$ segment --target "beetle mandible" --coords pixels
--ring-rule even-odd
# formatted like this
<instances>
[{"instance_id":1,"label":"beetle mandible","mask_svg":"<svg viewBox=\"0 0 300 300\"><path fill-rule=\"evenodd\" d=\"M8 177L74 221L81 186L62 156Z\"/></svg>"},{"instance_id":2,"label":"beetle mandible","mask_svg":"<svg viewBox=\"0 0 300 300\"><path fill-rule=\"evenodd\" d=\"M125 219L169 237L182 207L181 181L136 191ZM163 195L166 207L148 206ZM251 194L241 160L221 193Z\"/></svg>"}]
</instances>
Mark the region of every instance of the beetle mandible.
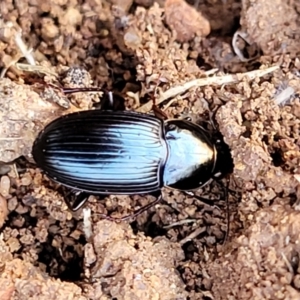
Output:
<instances>
[{"instance_id":1,"label":"beetle mandible","mask_svg":"<svg viewBox=\"0 0 300 300\"><path fill-rule=\"evenodd\" d=\"M45 172L49 178L76 191L85 192L91 194L146 194L158 191L164 186L184 191L194 190L202 186L214 176L218 152L214 143L204 129L191 121L177 119L163 120L155 116L131 111L103 110L90 110L73 113L60 117L49 124L40 132L33 145L32 153L37 166ZM83 200L70 207L74 211L80 208L87 200ZM113 100L113 94L108 91L108 99Z\"/></svg>"}]
</instances>

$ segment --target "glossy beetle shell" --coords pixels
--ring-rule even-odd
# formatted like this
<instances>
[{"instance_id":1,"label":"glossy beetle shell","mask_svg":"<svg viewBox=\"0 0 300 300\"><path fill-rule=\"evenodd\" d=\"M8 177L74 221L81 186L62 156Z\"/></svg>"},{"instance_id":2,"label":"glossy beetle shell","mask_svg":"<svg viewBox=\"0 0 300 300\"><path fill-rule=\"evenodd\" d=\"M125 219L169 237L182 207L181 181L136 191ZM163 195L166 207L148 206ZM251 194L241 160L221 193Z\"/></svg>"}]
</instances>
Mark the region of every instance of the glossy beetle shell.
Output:
<instances>
[{"instance_id":1,"label":"glossy beetle shell","mask_svg":"<svg viewBox=\"0 0 300 300\"><path fill-rule=\"evenodd\" d=\"M33 146L33 156L38 166L52 179L73 189L95 194L135 194L148 193L159 190L164 186L182 190L196 189L205 183L212 177L216 160L216 150L203 129L194 123L184 120L171 120L163 121L153 116L130 111L119 111L89 110L64 116L53 121L40 133Z\"/></svg>"},{"instance_id":2,"label":"glossy beetle shell","mask_svg":"<svg viewBox=\"0 0 300 300\"><path fill-rule=\"evenodd\" d=\"M199 188L212 178L216 163L217 154L215 146L208 137L206 131L196 124L186 120L169 120L165 122L165 138L168 148L168 158L166 161L164 171L164 185L181 190L193 190Z\"/></svg>"},{"instance_id":3,"label":"glossy beetle shell","mask_svg":"<svg viewBox=\"0 0 300 300\"><path fill-rule=\"evenodd\" d=\"M40 133L33 146L33 156L38 166L51 178L56 181L72 188L96 194L130 194L147 193L159 190L163 185L163 170L167 155L167 146L164 138L163 121L152 116L129 111L115 111L89 110L64 116L53 121Z\"/></svg>"}]
</instances>

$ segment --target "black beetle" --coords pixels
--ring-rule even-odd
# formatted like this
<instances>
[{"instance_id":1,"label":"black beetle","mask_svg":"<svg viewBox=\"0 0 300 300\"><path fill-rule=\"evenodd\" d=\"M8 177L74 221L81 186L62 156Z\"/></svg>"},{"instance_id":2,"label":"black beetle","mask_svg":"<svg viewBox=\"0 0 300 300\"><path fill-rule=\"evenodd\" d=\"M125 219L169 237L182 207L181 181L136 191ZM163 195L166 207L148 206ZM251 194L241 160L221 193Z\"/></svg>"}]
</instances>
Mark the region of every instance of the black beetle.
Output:
<instances>
[{"instance_id":1,"label":"black beetle","mask_svg":"<svg viewBox=\"0 0 300 300\"><path fill-rule=\"evenodd\" d=\"M214 174L217 160L217 150L215 144L211 140L206 130L191 121L176 119L163 121L155 116L129 111L97 110L88 110L62 116L47 125L34 142L32 153L37 165L53 180L76 191L80 191L92 194L144 194L159 191L164 186L185 191L197 189L202 186L212 178ZM80 201L70 208L75 211L82 206L85 201Z\"/></svg>"}]
</instances>

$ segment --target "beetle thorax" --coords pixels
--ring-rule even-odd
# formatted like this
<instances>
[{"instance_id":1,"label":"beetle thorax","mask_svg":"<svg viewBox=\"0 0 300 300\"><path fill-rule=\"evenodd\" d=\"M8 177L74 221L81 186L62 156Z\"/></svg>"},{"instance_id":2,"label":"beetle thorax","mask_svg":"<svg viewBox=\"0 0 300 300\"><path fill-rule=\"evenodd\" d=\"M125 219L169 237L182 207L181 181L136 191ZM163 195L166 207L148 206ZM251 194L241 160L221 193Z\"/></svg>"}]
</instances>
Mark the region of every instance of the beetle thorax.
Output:
<instances>
[{"instance_id":1,"label":"beetle thorax","mask_svg":"<svg viewBox=\"0 0 300 300\"><path fill-rule=\"evenodd\" d=\"M165 165L164 174L164 184L168 186L183 190L187 190L194 189L202 185L211 178L215 163L215 148L209 141L202 129L202 128L190 122L181 120L172 120L166 124L166 140L168 147L168 158Z\"/></svg>"}]
</instances>

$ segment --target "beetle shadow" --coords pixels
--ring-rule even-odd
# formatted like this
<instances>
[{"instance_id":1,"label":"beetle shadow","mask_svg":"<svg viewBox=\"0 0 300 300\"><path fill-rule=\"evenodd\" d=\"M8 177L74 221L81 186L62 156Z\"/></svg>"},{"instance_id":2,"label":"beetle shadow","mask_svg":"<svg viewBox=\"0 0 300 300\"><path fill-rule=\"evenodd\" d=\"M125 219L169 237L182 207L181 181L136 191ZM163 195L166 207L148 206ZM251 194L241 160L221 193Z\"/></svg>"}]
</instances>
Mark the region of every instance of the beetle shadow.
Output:
<instances>
[{"instance_id":1,"label":"beetle shadow","mask_svg":"<svg viewBox=\"0 0 300 300\"><path fill-rule=\"evenodd\" d=\"M78 244L82 244L81 248L86 242L85 237L82 235L77 241L77 245L68 245L64 244L62 249L55 247L55 240L58 238L49 234L46 241L40 244L41 251L38 253L38 257L37 261L45 265L46 267L46 272L52 276L58 278L63 281L73 282L80 280L82 275L82 271L84 267L84 258L82 254L78 249ZM55 262L56 268L52 268ZM52 272L55 271L55 273Z\"/></svg>"}]
</instances>

